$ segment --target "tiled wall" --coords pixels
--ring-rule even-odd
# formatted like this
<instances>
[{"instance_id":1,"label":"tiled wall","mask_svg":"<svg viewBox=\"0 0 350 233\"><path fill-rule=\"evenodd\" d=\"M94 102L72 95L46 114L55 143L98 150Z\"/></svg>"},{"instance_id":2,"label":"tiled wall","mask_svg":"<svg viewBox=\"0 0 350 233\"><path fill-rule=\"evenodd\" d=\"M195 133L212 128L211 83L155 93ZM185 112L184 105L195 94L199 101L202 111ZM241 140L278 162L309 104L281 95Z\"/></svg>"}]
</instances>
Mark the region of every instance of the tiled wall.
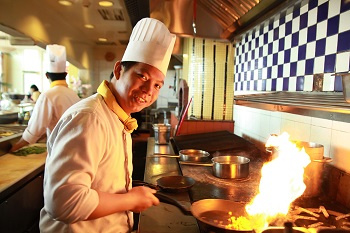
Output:
<instances>
[{"instance_id":1,"label":"tiled wall","mask_svg":"<svg viewBox=\"0 0 350 233\"><path fill-rule=\"evenodd\" d=\"M324 74L323 87L323 91L342 91L341 76L331 76L336 72L348 72L350 69L350 2L346 0L311 0L309 1L301 1L289 8L284 10L258 25L242 36L241 41L236 44L235 73L235 91L312 91L313 83L313 74Z\"/></svg>"},{"instance_id":2,"label":"tiled wall","mask_svg":"<svg viewBox=\"0 0 350 233\"><path fill-rule=\"evenodd\" d=\"M189 98L194 98L189 108L188 116L193 116L200 120L214 120L218 121L225 120L232 120L232 112L234 88L233 84L234 65L233 46L228 42L222 42L210 39L194 38L184 38L184 52L185 54L183 62L183 79L186 80L189 87Z\"/></svg>"},{"instance_id":3,"label":"tiled wall","mask_svg":"<svg viewBox=\"0 0 350 233\"><path fill-rule=\"evenodd\" d=\"M242 41L236 44L235 73L235 94L244 91L312 91L313 81L313 74L324 74L323 91L342 91L341 81L340 77L330 75L336 72L345 72L350 70L350 2L346 0L312 0L303 1L263 22L242 36ZM234 105L235 134L251 140L262 148L270 134L288 132L293 140L299 140L316 142L324 145L325 149L324 155L333 159L332 165L350 174L350 124L341 122L280 112L273 112L241 106Z\"/></svg>"}]
</instances>

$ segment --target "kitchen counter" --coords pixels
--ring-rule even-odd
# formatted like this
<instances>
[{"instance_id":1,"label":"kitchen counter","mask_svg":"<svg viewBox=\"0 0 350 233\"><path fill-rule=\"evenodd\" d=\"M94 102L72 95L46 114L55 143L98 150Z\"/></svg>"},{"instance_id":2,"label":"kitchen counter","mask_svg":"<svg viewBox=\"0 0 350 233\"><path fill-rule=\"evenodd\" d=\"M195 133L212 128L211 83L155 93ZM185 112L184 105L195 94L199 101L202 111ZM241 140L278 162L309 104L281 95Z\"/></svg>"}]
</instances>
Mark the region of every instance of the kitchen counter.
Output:
<instances>
[{"instance_id":1,"label":"kitchen counter","mask_svg":"<svg viewBox=\"0 0 350 233\"><path fill-rule=\"evenodd\" d=\"M45 163L47 152L39 154L31 154L24 156L19 156L8 153L0 156L0 232L22 233L23 232L39 232L39 216L40 210L43 206L44 202L43 197L43 180ZM28 146L30 147L35 146L46 147L46 143L36 143Z\"/></svg>"},{"instance_id":2,"label":"kitchen counter","mask_svg":"<svg viewBox=\"0 0 350 233\"><path fill-rule=\"evenodd\" d=\"M140 233L169 233L176 232L180 233L184 232L189 233L200 233L199 228L196 220L193 216L182 213L178 207L167 203L161 202L158 206L154 206L141 213L140 216L138 231ZM161 157L157 158L151 157L154 153L165 154L174 154L170 145L156 145L153 137L149 137L148 142L145 170L144 181L150 183L156 184L156 180L165 176L182 175L177 158L169 158ZM167 193L165 194L175 199L185 206L189 209L191 203L188 191L181 193Z\"/></svg>"},{"instance_id":3,"label":"kitchen counter","mask_svg":"<svg viewBox=\"0 0 350 233\"><path fill-rule=\"evenodd\" d=\"M0 157L0 200L1 200L16 190L30 180L36 176L44 171L44 168L47 152L39 154L32 154L25 156L18 156L8 153ZM38 143L34 144L29 145L34 146L46 147L46 143Z\"/></svg>"}]
</instances>

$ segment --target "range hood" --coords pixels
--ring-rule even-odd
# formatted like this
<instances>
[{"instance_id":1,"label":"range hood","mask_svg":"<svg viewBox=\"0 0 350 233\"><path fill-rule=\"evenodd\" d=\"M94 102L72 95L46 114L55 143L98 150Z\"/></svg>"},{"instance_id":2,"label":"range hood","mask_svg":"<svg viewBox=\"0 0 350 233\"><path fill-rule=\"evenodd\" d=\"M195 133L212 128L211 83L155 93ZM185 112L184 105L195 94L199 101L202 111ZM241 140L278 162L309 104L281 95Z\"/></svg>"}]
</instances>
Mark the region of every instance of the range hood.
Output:
<instances>
[{"instance_id":1,"label":"range hood","mask_svg":"<svg viewBox=\"0 0 350 233\"><path fill-rule=\"evenodd\" d=\"M283 112L326 119L350 123L350 103L347 103L342 92L284 92L272 92L243 95L234 95L234 101L235 105L239 105L271 111L278 111Z\"/></svg>"},{"instance_id":2,"label":"range hood","mask_svg":"<svg viewBox=\"0 0 350 233\"><path fill-rule=\"evenodd\" d=\"M228 41L233 41L235 36L253 26L259 19L259 22L276 12L281 8L291 4L295 1L278 0L205 0L149 0L150 17L155 18L163 22L169 29L173 33L183 37L194 37L207 38Z\"/></svg>"}]
</instances>

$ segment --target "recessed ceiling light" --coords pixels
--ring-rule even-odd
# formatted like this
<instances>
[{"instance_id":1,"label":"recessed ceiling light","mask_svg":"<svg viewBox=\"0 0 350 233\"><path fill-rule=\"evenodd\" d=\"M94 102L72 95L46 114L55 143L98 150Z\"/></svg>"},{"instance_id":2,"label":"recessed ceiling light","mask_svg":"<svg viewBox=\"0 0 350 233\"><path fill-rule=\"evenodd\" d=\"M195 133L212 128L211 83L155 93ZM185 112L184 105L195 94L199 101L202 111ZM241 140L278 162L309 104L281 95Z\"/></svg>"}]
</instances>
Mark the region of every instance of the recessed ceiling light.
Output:
<instances>
[{"instance_id":1,"label":"recessed ceiling light","mask_svg":"<svg viewBox=\"0 0 350 233\"><path fill-rule=\"evenodd\" d=\"M115 4L111 1L107 0L101 0L103 1L99 1L99 5L105 7L110 7L114 5Z\"/></svg>"},{"instance_id":2,"label":"recessed ceiling light","mask_svg":"<svg viewBox=\"0 0 350 233\"><path fill-rule=\"evenodd\" d=\"M97 39L101 42L106 42L108 40L105 38L99 38Z\"/></svg>"},{"instance_id":3,"label":"recessed ceiling light","mask_svg":"<svg viewBox=\"0 0 350 233\"><path fill-rule=\"evenodd\" d=\"M71 6L73 4L72 0L58 0L58 3L65 6Z\"/></svg>"},{"instance_id":4,"label":"recessed ceiling light","mask_svg":"<svg viewBox=\"0 0 350 233\"><path fill-rule=\"evenodd\" d=\"M90 24L85 24L85 26L84 24L85 28L91 29L94 28L94 25Z\"/></svg>"}]
</instances>

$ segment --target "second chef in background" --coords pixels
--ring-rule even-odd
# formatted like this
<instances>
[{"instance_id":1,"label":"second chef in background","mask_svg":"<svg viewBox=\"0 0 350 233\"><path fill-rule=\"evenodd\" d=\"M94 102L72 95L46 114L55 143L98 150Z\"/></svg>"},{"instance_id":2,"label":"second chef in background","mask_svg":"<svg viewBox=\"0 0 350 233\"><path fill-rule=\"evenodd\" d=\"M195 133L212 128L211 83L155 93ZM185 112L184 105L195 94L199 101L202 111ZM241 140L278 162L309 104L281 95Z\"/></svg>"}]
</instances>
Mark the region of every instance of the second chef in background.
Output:
<instances>
[{"instance_id":1,"label":"second chef in background","mask_svg":"<svg viewBox=\"0 0 350 233\"><path fill-rule=\"evenodd\" d=\"M48 138L59 119L66 110L75 103L77 103L80 99L76 92L69 88L66 82L66 48L63 46L54 44L46 46L45 60L47 68L46 76L50 82L50 89L40 94L35 105L27 127L23 133L19 141L13 145L10 151L15 151L29 144L35 143L42 137L46 135Z\"/></svg>"}]
</instances>

